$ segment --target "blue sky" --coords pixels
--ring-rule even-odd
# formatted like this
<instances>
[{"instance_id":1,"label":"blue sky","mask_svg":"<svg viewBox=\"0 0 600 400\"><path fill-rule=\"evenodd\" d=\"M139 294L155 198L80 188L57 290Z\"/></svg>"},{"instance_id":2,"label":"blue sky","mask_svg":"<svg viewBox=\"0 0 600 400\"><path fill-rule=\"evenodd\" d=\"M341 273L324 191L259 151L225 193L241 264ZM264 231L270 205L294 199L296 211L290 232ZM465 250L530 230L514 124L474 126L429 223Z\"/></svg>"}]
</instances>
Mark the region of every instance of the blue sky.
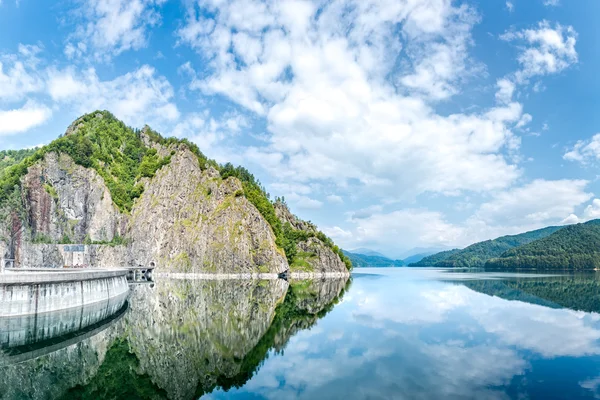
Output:
<instances>
[{"instance_id":1,"label":"blue sky","mask_svg":"<svg viewBox=\"0 0 600 400\"><path fill-rule=\"evenodd\" d=\"M598 166L600 150L600 117L598 113L600 54L597 50L600 29L594 19L600 8L598 1L517 0L507 1L390 0L279 1L227 0L186 1L132 0L39 2L0 0L0 148L15 149L48 143L61 134L78 115L105 108L133 127L148 124L166 136L188 137L210 157L248 166L273 195L283 195L295 213L314 222L345 248L368 247L396 257L412 247L452 247L550 225L579 222L600 217Z\"/></svg>"}]
</instances>

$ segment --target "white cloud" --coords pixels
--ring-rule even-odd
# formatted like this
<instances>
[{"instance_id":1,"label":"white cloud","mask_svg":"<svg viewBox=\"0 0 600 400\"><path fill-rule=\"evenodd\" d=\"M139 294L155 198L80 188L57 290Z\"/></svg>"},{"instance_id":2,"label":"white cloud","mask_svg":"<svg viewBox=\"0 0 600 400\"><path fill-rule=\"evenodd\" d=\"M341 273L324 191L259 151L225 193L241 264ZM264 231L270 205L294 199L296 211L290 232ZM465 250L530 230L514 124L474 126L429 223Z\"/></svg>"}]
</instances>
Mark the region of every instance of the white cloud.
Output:
<instances>
[{"instance_id":1,"label":"white cloud","mask_svg":"<svg viewBox=\"0 0 600 400\"><path fill-rule=\"evenodd\" d=\"M510 129L522 119L522 105L510 101L497 107L468 114L437 115L434 104L460 91L459 84L479 71L480 67L470 59L468 51L472 43L470 31L479 18L469 6L455 6L446 0L432 0L426 4L418 1L335 1L321 7L306 1L239 1L206 1L189 9L187 22L178 33L180 42L197 50L209 65L207 75L193 76L190 87L206 94L220 94L267 119L267 147L249 148L244 158L261 163L276 180L301 182L318 181L343 186L350 184L367 187L373 195L394 198L428 192L456 193L461 190L488 191L508 187L521 175L520 169L505 156L517 150L519 142ZM264 159L270 159L274 163L264 166Z\"/></svg>"},{"instance_id":2,"label":"white cloud","mask_svg":"<svg viewBox=\"0 0 600 400\"><path fill-rule=\"evenodd\" d=\"M67 57L71 58L90 53L95 59L106 59L128 50L135 50L146 46L149 29L159 24L160 20L159 8L165 0L83 0L75 15L84 19L83 23L78 26L66 45L64 52Z\"/></svg>"},{"instance_id":3,"label":"white cloud","mask_svg":"<svg viewBox=\"0 0 600 400\"><path fill-rule=\"evenodd\" d=\"M546 6L556 6L560 5L560 0L544 0L543 4Z\"/></svg>"},{"instance_id":4,"label":"white cloud","mask_svg":"<svg viewBox=\"0 0 600 400\"><path fill-rule=\"evenodd\" d=\"M576 206L583 204L591 198L592 194L585 191L588 182L584 180L543 180L539 179L523 186L500 193L492 200L483 204L475 214L472 220L480 221L492 226L515 226L521 229L536 228L558 222L573 212Z\"/></svg>"},{"instance_id":5,"label":"white cloud","mask_svg":"<svg viewBox=\"0 0 600 400\"><path fill-rule=\"evenodd\" d=\"M549 22L544 20L538 24L537 28L527 29L514 32L510 31L501 35L501 39L507 41L517 41L525 44L518 58L521 68L515 75L517 82L524 82L533 77L557 73L578 62L578 55L575 47L577 39L577 32L570 26L563 26L559 24L554 24L554 26Z\"/></svg>"},{"instance_id":6,"label":"white cloud","mask_svg":"<svg viewBox=\"0 0 600 400\"><path fill-rule=\"evenodd\" d=\"M595 134L592 138L586 141L582 140L577 141L573 148L566 152L563 156L565 160L581 162L583 164L596 161L600 159L600 132L599 134Z\"/></svg>"},{"instance_id":7,"label":"white cloud","mask_svg":"<svg viewBox=\"0 0 600 400\"><path fill-rule=\"evenodd\" d=\"M17 54L6 54L0 55L0 100L9 101L16 101L21 100L30 94L43 90L44 82L38 75L36 70L39 63L37 54L43 50L39 46L33 45L27 45L19 44Z\"/></svg>"},{"instance_id":8,"label":"white cloud","mask_svg":"<svg viewBox=\"0 0 600 400\"><path fill-rule=\"evenodd\" d=\"M508 11L512 13L514 10L514 4L510 1L506 1L506 7Z\"/></svg>"},{"instance_id":9,"label":"white cloud","mask_svg":"<svg viewBox=\"0 0 600 400\"><path fill-rule=\"evenodd\" d=\"M562 221L565 224L569 224L580 223L588 221L594 219L600 219L600 199L595 198L584 210L580 217L574 214L570 214L566 219Z\"/></svg>"},{"instance_id":10,"label":"white cloud","mask_svg":"<svg viewBox=\"0 0 600 400\"><path fill-rule=\"evenodd\" d=\"M510 80L506 78L503 78L498 80L496 85L498 89L496 93L496 98L500 103L507 104L511 103L516 87L515 83Z\"/></svg>"},{"instance_id":11,"label":"white cloud","mask_svg":"<svg viewBox=\"0 0 600 400\"><path fill-rule=\"evenodd\" d=\"M351 216L352 229L347 231L339 227L327 228L323 230L345 248L364 247L378 249L394 249L398 251L422 245L450 245L458 242L463 234L463 228L447 222L442 213L420 209L405 209L386 213L380 212L355 216Z\"/></svg>"},{"instance_id":12,"label":"white cloud","mask_svg":"<svg viewBox=\"0 0 600 400\"><path fill-rule=\"evenodd\" d=\"M101 81L93 67L81 72L71 68L60 70L52 69L48 71L48 93L54 101L70 106L77 112L82 114L98 109L108 109L129 125L142 126L146 123L157 125L159 129L167 122L172 122L178 120L180 114L173 100L174 92L172 87L165 77L156 75L155 68L145 65L132 72L119 76L112 80Z\"/></svg>"},{"instance_id":13,"label":"white cloud","mask_svg":"<svg viewBox=\"0 0 600 400\"><path fill-rule=\"evenodd\" d=\"M300 194L293 192L285 196L287 202L291 203L294 206L299 209L317 209L321 208L323 204L322 202L304 195L300 195Z\"/></svg>"},{"instance_id":14,"label":"white cloud","mask_svg":"<svg viewBox=\"0 0 600 400\"><path fill-rule=\"evenodd\" d=\"M333 195L329 195L326 197L328 202L334 204L343 204L344 201L343 200L341 196L335 195L331 194Z\"/></svg>"},{"instance_id":15,"label":"white cloud","mask_svg":"<svg viewBox=\"0 0 600 400\"><path fill-rule=\"evenodd\" d=\"M51 116L52 112L48 107L31 102L27 102L23 107L14 109L4 110L0 110L0 135L6 135L25 132L32 128L40 125L47 121Z\"/></svg>"},{"instance_id":16,"label":"white cloud","mask_svg":"<svg viewBox=\"0 0 600 400\"><path fill-rule=\"evenodd\" d=\"M385 250L392 249L398 251L418 246L434 246L461 247L483 240L495 238L503 235L520 233L545 227L549 225L566 223L577 207L589 201L593 194L584 191L588 182L583 180L536 180L528 184L494 194L493 198L479 206L464 222L456 224L449 222L443 213L420 209L406 209L389 212L376 211L365 213L351 214L349 220L352 228L346 231L329 228L327 232L345 248L366 247ZM600 212L600 201L594 203L594 207L585 210L588 219Z\"/></svg>"}]
</instances>

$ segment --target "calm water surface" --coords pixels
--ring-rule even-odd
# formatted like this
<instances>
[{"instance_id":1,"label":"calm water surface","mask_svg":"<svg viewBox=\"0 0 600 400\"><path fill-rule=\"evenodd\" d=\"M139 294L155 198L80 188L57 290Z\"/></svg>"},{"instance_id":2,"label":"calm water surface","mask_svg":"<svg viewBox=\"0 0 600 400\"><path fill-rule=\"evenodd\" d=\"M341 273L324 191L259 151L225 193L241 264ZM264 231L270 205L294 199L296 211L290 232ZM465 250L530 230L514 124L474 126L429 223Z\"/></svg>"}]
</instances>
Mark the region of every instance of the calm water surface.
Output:
<instances>
[{"instance_id":1,"label":"calm water surface","mask_svg":"<svg viewBox=\"0 0 600 400\"><path fill-rule=\"evenodd\" d=\"M108 304L34 321L0 319L0 398L33 399L63 398L224 399L544 399L600 398L600 277L594 274L556 275L500 273L468 273L405 269L360 269L350 282L339 280L287 282L283 281L195 281L165 280L133 287L128 302Z\"/></svg>"}]
</instances>

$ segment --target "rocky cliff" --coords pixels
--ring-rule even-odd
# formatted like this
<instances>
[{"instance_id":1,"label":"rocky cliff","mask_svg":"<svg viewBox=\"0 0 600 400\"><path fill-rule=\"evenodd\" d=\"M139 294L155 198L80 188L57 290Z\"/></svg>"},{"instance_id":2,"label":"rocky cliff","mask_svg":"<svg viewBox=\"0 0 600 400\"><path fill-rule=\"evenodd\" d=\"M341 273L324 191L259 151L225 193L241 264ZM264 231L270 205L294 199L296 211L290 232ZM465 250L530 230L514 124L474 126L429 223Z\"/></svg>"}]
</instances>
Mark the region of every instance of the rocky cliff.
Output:
<instances>
[{"instance_id":1,"label":"rocky cliff","mask_svg":"<svg viewBox=\"0 0 600 400\"><path fill-rule=\"evenodd\" d=\"M312 224L294 217L282 202L271 202L264 190L245 169L238 167L225 173L222 167L204 157L196 146L186 141L163 138L148 128L138 132L128 128L107 112L97 112L80 118L69 127L65 135L19 163L0 172L0 250L7 259L14 258L17 266L36 267L80 266L115 267L153 264L159 269L181 272L226 273L280 273L288 270L314 274L329 272L347 274L350 266L345 264L340 250Z\"/></svg>"}]
</instances>

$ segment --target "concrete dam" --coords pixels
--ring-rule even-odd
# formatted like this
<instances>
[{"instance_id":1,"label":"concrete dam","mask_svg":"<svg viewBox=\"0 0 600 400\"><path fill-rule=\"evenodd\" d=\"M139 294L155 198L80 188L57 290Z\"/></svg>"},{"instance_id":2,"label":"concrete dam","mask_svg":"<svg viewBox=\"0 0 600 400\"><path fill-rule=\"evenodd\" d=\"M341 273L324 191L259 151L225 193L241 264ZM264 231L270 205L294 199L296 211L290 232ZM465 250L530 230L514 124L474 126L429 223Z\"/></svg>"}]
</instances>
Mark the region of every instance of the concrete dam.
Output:
<instances>
[{"instance_id":1,"label":"concrete dam","mask_svg":"<svg viewBox=\"0 0 600 400\"><path fill-rule=\"evenodd\" d=\"M7 270L0 275L0 317L9 317L35 315L86 306L107 301L127 295L129 288L127 280L128 269L112 270L34 269L20 270Z\"/></svg>"}]
</instances>

